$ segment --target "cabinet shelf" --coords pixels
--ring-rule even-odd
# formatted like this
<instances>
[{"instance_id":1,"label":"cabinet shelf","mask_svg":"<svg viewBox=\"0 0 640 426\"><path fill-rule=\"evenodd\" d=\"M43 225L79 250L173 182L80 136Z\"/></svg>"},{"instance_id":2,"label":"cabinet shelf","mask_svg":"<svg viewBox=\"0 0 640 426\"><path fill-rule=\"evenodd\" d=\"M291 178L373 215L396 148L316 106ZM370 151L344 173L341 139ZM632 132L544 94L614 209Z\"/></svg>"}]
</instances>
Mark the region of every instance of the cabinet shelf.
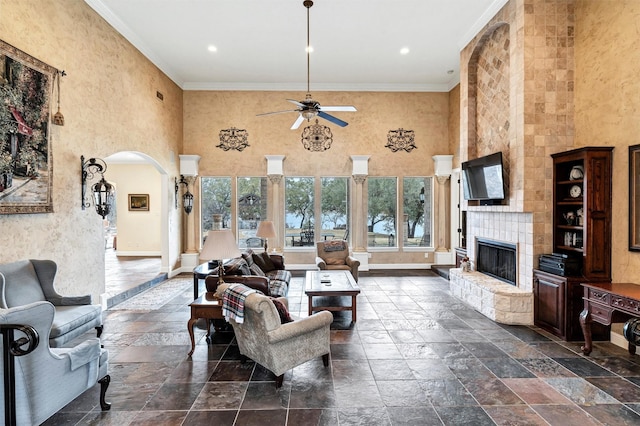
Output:
<instances>
[{"instance_id":1,"label":"cabinet shelf","mask_svg":"<svg viewBox=\"0 0 640 426\"><path fill-rule=\"evenodd\" d=\"M574 185L578 184L582 185L583 181L583 179L578 179L574 180L567 180L557 181L556 184L559 185Z\"/></svg>"},{"instance_id":2,"label":"cabinet shelf","mask_svg":"<svg viewBox=\"0 0 640 426\"><path fill-rule=\"evenodd\" d=\"M583 231L583 226L577 225L558 225L557 228L563 230L568 230Z\"/></svg>"},{"instance_id":3,"label":"cabinet shelf","mask_svg":"<svg viewBox=\"0 0 640 426\"><path fill-rule=\"evenodd\" d=\"M567 251L575 252L579 253L583 253L584 251L584 249L570 246L561 245L557 245L556 248L560 250Z\"/></svg>"}]
</instances>

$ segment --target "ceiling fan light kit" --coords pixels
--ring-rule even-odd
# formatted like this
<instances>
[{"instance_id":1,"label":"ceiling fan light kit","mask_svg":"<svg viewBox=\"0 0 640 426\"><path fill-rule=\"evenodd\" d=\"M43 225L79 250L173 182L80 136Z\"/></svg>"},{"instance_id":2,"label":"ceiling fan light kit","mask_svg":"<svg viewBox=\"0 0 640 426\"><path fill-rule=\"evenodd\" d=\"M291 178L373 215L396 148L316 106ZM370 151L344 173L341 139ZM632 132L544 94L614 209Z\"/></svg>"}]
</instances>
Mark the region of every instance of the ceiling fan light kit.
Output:
<instances>
[{"instance_id":1,"label":"ceiling fan light kit","mask_svg":"<svg viewBox=\"0 0 640 426\"><path fill-rule=\"evenodd\" d=\"M291 130L298 129L304 120L309 121L315 117L319 117L331 122L341 127L346 127L348 123L329 114L325 111L348 112L354 112L358 110L353 106L328 106L322 107L319 102L313 100L310 91L310 50L310 45L309 16L309 11L313 4L313 0L304 0L303 5L307 10L307 42L306 46L307 66L307 92L304 100L299 101L291 99L286 99L298 107L298 108L291 110L280 111L258 114L258 116L271 115L292 112L297 112L299 115L291 127Z\"/></svg>"}]
</instances>

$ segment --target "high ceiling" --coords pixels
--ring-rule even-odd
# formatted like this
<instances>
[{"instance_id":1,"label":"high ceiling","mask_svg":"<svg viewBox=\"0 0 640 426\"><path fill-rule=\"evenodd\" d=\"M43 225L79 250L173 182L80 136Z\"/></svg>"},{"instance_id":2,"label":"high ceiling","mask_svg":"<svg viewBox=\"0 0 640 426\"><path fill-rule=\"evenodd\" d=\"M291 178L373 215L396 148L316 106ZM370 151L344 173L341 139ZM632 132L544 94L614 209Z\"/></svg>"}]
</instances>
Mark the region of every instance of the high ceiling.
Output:
<instances>
[{"instance_id":1,"label":"high ceiling","mask_svg":"<svg viewBox=\"0 0 640 426\"><path fill-rule=\"evenodd\" d=\"M307 61L305 52L307 33L307 11L302 0L85 0L90 6L184 90L284 90L307 91ZM448 91L459 82L459 52L508 0L315 0L310 10L310 43L313 48L310 58L310 91L334 90L343 91ZM409 54L400 54L401 48L409 48ZM215 46L216 51L210 53L209 46Z\"/></svg>"}]
</instances>

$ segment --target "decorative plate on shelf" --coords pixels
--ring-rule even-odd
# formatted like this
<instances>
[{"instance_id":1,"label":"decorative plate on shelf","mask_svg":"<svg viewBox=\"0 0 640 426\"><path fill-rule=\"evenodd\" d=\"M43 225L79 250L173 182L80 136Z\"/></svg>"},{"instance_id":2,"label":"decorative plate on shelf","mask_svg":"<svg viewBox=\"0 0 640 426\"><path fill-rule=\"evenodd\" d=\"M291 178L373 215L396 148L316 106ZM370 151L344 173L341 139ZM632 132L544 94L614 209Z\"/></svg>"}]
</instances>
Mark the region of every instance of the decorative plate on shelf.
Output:
<instances>
[{"instance_id":1,"label":"decorative plate on shelf","mask_svg":"<svg viewBox=\"0 0 640 426\"><path fill-rule=\"evenodd\" d=\"M583 166L579 165L575 165L571 170L569 176L570 180L578 180L583 178L584 176L584 170Z\"/></svg>"}]
</instances>

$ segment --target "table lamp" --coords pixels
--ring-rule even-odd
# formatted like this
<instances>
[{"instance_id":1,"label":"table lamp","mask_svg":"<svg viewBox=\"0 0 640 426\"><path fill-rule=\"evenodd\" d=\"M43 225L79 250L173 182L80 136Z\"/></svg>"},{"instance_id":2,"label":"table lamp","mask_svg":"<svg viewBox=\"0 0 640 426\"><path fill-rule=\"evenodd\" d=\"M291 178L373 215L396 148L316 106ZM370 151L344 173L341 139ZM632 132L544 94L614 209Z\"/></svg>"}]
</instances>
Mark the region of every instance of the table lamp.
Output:
<instances>
[{"instance_id":1,"label":"table lamp","mask_svg":"<svg viewBox=\"0 0 640 426\"><path fill-rule=\"evenodd\" d=\"M274 225L272 221L261 221L258 225L256 236L264 239L264 249L266 253L268 247L267 242L268 238L275 238L276 234Z\"/></svg>"},{"instance_id":2,"label":"table lamp","mask_svg":"<svg viewBox=\"0 0 640 426\"><path fill-rule=\"evenodd\" d=\"M220 230L210 230L207 235L200 255L200 259L207 260L218 260L218 277L219 275L218 286L224 283L223 277L224 273L224 268L223 264L224 260L241 256L241 253L237 246L233 233L228 229L222 229Z\"/></svg>"}]
</instances>

